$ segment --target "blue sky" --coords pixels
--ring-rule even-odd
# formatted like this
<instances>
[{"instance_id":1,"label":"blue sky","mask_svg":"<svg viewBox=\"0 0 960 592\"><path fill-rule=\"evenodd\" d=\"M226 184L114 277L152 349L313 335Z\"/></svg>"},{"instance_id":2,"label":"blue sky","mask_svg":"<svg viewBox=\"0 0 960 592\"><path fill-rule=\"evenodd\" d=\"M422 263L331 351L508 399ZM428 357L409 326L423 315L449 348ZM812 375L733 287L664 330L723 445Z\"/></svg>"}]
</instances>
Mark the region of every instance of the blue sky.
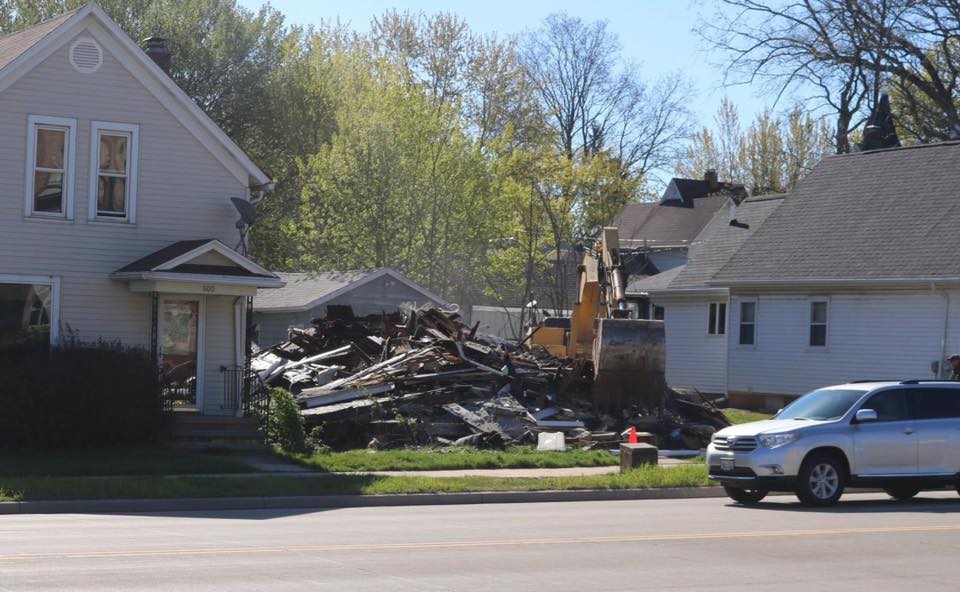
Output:
<instances>
[{"instance_id":1,"label":"blue sky","mask_svg":"<svg viewBox=\"0 0 960 592\"><path fill-rule=\"evenodd\" d=\"M606 20L619 37L625 58L640 64L645 75L651 77L677 71L683 72L696 86L696 95L690 98L690 106L701 125L709 125L722 97L726 94L737 104L742 120L747 122L770 101L757 96L756 89L743 86L723 88L722 69L715 63L717 56L710 56L693 30L700 18L709 18L715 9L713 0L578 0L537 1L521 0L442 1L438 0L352 0L333 2L326 0L273 0L272 5L285 14L291 23L307 24L338 20L360 30L366 30L372 17L390 8L425 12L450 11L462 16L475 31L508 35L536 28L541 19L552 12L564 11L587 20ZM261 0L240 0L240 4L256 9L265 2Z\"/></svg>"}]
</instances>

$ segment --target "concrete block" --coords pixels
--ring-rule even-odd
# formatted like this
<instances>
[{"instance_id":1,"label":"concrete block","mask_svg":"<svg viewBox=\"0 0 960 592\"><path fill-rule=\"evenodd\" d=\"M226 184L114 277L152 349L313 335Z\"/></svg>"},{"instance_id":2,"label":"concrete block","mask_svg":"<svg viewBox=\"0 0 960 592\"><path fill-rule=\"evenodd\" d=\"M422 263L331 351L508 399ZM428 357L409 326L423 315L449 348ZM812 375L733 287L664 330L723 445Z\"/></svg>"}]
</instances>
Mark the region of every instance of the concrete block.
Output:
<instances>
[{"instance_id":1,"label":"concrete block","mask_svg":"<svg viewBox=\"0 0 960 592\"><path fill-rule=\"evenodd\" d=\"M657 447L646 443L639 443L635 444L625 443L620 443L620 467L621 473L625 473L638 467L644 465L658 465L658 451Z\"/></svg>"}]
</instances>

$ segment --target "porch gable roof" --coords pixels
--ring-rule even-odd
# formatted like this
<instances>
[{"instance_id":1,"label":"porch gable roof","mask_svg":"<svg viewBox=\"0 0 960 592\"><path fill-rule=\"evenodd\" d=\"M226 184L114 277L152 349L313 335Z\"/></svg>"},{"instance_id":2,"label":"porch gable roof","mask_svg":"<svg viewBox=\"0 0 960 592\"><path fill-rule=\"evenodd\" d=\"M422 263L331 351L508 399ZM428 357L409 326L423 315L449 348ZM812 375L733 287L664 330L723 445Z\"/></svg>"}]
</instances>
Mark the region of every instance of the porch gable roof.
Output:
<instances>
[{"instance_id":1,"label":"porch gable roof","mask_svg":"<svg viewBox=\"0 0 960 592\"><path fill-rule=\"evenodd\" d=\"M243 284L265 288L280 288L285 283L276 275L257 264L248 258L234 251L215 238L179 241L145 256L113 272L110 277L117 280L172 280L191 283L201 282L206 283Z\"/></svg>"}]
</instances>

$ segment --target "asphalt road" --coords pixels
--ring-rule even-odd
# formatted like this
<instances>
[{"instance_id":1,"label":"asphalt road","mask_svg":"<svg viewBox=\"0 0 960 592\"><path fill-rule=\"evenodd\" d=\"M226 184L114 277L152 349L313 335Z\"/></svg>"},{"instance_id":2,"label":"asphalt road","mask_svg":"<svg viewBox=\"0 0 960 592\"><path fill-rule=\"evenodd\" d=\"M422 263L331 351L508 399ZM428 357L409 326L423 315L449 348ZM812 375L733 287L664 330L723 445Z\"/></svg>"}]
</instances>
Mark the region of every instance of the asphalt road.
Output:
<instances>
[{"instance_id":1,"label":"asphalt road","mask_svg":"<svg viewBox=\"0 0 960 592\"><path fill-rule=\"evenodd\" d=\"M29 515L0 517L0 590L140 590L237 591L248 590L377 591L491 591L688 590L911 590L955 590L960 572L960 496L944 492L924 494L919 502L895 503L875 495L849 495L839 507L827 510L803 510L789 497L775 497L755 508L736 507L720 499L337 509L326 511L257 511L139 515Z\"/></svg>"}]
</instances>

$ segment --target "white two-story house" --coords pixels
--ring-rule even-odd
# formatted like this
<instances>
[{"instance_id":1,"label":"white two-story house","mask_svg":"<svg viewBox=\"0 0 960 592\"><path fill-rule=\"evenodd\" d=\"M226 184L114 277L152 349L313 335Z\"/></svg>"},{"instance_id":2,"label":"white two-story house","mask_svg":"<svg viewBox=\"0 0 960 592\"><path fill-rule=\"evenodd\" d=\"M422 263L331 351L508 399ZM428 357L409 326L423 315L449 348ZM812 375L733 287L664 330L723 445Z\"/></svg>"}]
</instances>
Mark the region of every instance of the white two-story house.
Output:
<instances>
[{"instance_id":1,"label":"white two-story house","mask_svg":"<svg viewBox=\"0 0 960 592\"><path fill-rule=\"evenodd\" d=\"M84 341L108 340L151 349L176 391L176 404L207 415L237 414L237 400L225 397L227 370L244 364L248 303L258 288L279 287L282 280L237 252L237 213L229 198L249 199L271 189L271 180L180 90L156 61L134 42L94 3L0 39L0 346L27 340L44 340L55 346L68 336Z\"/></svg>"}]
</instances>

